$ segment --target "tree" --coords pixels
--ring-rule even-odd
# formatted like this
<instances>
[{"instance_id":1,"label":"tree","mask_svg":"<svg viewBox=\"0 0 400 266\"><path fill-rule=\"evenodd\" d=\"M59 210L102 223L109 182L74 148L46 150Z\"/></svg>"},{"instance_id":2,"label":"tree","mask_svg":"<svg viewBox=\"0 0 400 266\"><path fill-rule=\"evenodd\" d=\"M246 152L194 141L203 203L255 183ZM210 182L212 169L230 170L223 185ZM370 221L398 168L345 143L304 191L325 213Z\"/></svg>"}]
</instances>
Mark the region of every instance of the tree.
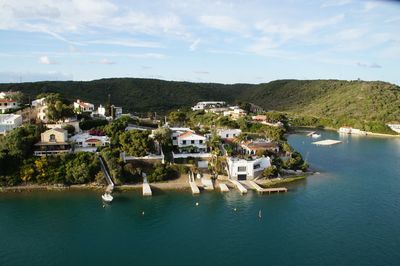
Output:
<instances>
[{"instance_id":1,"label":"tree","mask_svg":"<svg viewBox=\"0 0 400 266\"><path fill-rule=\"evenodd\" d=\"M171 124L178 125L183 125L187 119L186 113L181 111L173 111L168 114L168 120Z\"/></svg>"},{"instance_id":2,"label":"tree","mask_svg":"<svg viewBox=\"0 0 400 266\"><path fill-rule=\"evenodd\" d=\"M165 127L161 127L153 131L153 135L155 140L162 145L164 145L168 144L171 140L171 131L169 128Z\"/></svg>"},{"instance_id":3,"label":"tree","mask_svg":"<svg viewBox=\"0 0 400 266\"><path fill-rule=\"evenodd\" d=\"M153 142L151 138L149 138L149 131L129 130L124 132L119 135L119 142L121 146L121 150L127 154L132 156L139 157L146 156L150 151L151 153L153 146L154 148Z\"/></svg>"},{"instance_id":4,"label":"tree","mask_svg":"<svg viewBox=\"0 0 400 266\"><path fill-rule=\"evenodd\" d=\"M279 172L278 168L274 165L271 165L271 166L265 169L264 170L262 175L267 178L277 177L275 176L277 176Z\"/></svg>"}]
</instances>

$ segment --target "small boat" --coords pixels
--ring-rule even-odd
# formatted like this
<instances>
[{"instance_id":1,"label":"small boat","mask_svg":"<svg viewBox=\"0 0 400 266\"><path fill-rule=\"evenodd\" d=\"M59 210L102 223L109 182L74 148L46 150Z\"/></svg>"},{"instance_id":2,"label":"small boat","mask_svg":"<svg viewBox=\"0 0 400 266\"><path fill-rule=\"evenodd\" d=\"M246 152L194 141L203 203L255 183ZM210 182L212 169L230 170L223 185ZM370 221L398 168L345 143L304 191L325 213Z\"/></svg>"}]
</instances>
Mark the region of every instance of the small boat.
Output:
<instances>
[{"instance_id":1,"label":"small boat","mask_svg":"<svg viewBox=\"0 0 400 266\"><path fill-rule=\"evenodd\" d=\"M102 199L106 202L111 202L113 199L114 198L110 195L112 194L106 193L102 195Z\"/></svg>"},{"instance_id":2,"label":"small boat","mask_svg":"<svg viewBox=\"0 0 400 266\"><path fill-rule=\"evenodd\" d=\"M319 138L322 136L320 134L314 133L310 136L313 138Z\"/></svg>"},{"instance_id":3,"label":"small boat","mask_svg":"<svg viewBox=\"0 0 400 266\"><path fill-rule=\"evenodd\" d=\"M311 136L317 132L315 131L311 131L313 132L309 132L307 135L307 136Z\"/></svg>"}]
</instances>

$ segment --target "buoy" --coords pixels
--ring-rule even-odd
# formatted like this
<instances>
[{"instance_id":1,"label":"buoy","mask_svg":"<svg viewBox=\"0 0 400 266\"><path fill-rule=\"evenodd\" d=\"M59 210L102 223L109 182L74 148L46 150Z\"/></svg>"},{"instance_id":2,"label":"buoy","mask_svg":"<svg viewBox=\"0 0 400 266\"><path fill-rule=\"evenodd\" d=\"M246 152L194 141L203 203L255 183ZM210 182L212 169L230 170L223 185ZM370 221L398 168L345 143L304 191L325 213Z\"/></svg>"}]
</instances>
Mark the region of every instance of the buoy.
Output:
<instances>
[{"instance_id":1,"label":"buoy","mask_svg":"<svg viewBox=\"0 0 400 266\"><path fill-rule=\"evenodd\" d=\"M142 215L146 214L144 213L146 212L142 211Z\"/></svg>"},{"instance_id":2,"label":"buoy","mask_svg":"<svg viewBox=\"0 0 400 266\"><path fill-rule=\"evenodd\" d=\"M237 211L237 209L235 208L232 210Z\"/></svg>"},{"instance_id":3,"label":"buoy","mask_svg":"<svg viewBox=\"0 0 400 266\"><path fill-rule=\"evenodd\" d=\"M259 211L259 215L258 215L260 219L262 218L261 209Z\"/></svg>"},{"instance_id":4,"label":"buoy","mask_svg":"<svg viewBox=\"0 0 400 266\"><path fill-rule=\"evenodd\" d=\"M200 203L196 202L196 206L199 206L199 204Z\"/></svg>"}]
</instances>

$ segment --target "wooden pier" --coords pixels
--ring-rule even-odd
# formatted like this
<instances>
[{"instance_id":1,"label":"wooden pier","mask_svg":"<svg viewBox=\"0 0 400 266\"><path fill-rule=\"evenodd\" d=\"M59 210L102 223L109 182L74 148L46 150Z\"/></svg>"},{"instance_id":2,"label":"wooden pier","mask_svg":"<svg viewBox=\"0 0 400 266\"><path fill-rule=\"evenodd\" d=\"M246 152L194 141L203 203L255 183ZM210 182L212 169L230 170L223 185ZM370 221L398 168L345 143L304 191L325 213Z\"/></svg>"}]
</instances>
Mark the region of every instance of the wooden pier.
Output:
<instances>
[{"instance_id":1,"label":"wooden pier","mask_svg":"<svg viewBox=\"0 0 400 266\"><path fill-rule=\"evenodd\" d=\"M114 184L106 168L102 158L100 155L99 158L101 169L103 173L105 178L108 185L106 189L106 193L107 193L111 194L114 188Z\"/></svg>"},{"instance_id":2,"label":"wooden pier","mask_svg":"<svg viewBox=\"0 0 400 266\"><path fill-rule=\"evenodd\" d=\"M250 180L245 183L250 187L254 188L257 192L262 193L278 193L282 192L286 193L287 192L287 188L282 187L278 188L263 188L255 182Z\"/></svg>"}]
</instances>

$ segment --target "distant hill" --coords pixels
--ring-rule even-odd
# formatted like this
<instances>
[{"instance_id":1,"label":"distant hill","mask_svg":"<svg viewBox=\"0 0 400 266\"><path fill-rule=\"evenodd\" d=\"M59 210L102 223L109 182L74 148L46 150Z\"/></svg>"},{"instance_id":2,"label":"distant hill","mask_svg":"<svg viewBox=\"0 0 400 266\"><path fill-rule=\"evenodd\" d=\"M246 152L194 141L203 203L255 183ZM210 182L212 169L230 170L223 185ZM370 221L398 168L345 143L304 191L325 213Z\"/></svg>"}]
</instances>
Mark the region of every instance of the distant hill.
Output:
<instances>
[{"instance_id":1,"label":"distant hill","mask_svg":"<svg viewBox=\"0 0 400 266\"><path fill-rule=\"evenodd\" d=\"M395 85L383 82L346 81L336 80L279 80L263 84L237 84L229 85L213 83L199 83L167 81L152 79L122 78L113 78L82 82L77 81L55 82L43 82L12 84L0 84L0 90L19 90L28 95L34 96L42 92L60 92L71 100L78 98L98 104L105 104L110 93L112 103L122 106L126 110L140 112L154 111L161 112L184 106L191 106L198 101L207 100L222 100L232 103L239 101L245 101L254 103L263 107L267 110L274 110L295 113L302 116L312 116L334 120L339 124L352 119L363 122L368 121L377 121L381 123L393 121L400 121L400 88Z\"/></svg>"}]
</instances>

